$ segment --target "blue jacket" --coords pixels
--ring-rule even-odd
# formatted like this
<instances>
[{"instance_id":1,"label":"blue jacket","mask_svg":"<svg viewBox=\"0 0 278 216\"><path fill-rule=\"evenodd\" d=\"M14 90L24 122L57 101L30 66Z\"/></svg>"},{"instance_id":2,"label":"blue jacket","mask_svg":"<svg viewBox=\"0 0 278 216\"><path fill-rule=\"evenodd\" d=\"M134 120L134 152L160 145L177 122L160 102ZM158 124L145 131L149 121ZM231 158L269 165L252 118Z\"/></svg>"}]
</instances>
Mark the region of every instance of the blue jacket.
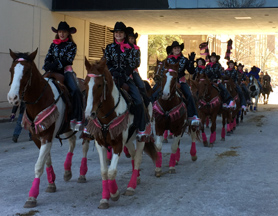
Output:
<instances>
[{"instance_id":1,"label":"blue jacket","mask_svg":"<svg viewBox=\"0 0 278 216\"><path fill-rule=\"evenodd\" d=\"M249 78L252 74L258 81L259 77L260 68L257 67L256 70L251 70L247 75Z\"/></svg>"}]
</instances>

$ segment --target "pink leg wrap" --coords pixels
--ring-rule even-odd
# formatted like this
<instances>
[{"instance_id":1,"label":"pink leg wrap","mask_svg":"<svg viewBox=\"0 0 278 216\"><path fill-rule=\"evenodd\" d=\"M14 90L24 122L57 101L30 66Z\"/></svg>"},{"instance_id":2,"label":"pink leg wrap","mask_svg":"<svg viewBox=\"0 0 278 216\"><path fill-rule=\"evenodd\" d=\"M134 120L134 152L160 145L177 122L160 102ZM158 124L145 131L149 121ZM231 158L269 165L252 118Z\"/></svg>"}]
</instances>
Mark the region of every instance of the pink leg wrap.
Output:
<instances>
[{"instance_id":1,"label":"pink leg wrap","mask_svg":"<svg viewBox=\"0 0 278 216\"><path fill-rule=\"evenodd\" d=\"M176 161L179 161L180 159L180 148L178 146L175 156Z\"/></svg>"},{"instance_id":2,"label":"pink leg wrap","mask_svg":"<svg viewBox=\"0 0 278 216\"><path fill-rule=\"evenodd\" d=\"M215 131L211 134L210 139L210 143L214 143L216 139L216 132Z\"/></svg>"},{"instance_id":3,"label":"pink leg wrap","mask_svg":"<svg viewBox=\"0 0 278 216\"><path fill-rule=\"evenodd\" d=\"M117 184L115 179L113 180L108 180L108 182L109 190L111 194L115 194L117 192L118 188Z\"/></svg>"},{"instance_id":4,"label":"pink leg wrap","mask_svg":"<svg viewBox=\"0 0 278 216\"><path fill-rule=\"evenodd\" d=\"M162 153L161 152L157 152L157 154L156 167L157 167L161 168L162 164Z\"/></svg>"},{"instance_id":5,"label":"pink leg wrap","mask_svg":"<svg viewBox=\"0 0 278 216\"><path fill-rule=\"evenodd\" d=\"M40 178L35 178L33 181L32 186L29 192L29 197L32 197L37 198L39 194L39 190Z\"/></svg>"},{"instance_id":6,"label":"pink leg wrap","mask_svg":"<svg viewBox=\"0 0 278 216\"><path fill-rule=\"evenodd\" d=\"M128 185L128 187L130 187L134 189L136 188L137 184L137 179L139 172L138 170L134 169L132 173L132 175L130 181Z\"/></svg>"},{"instance_id":7,"label":"pink leg wrap","mask_svg":"<svg viewBox=\"0 0 278 216\"><path fill-rule=\"evenodd\" d=\"M236 127L236 118L235 118L233 123L234 127L235 129Z\"/></svg>"},{"instance_id":8,"label":"pink leg wrap","mask_svg":"<svg viewBox=\"0 0 278 216\"><path fill-rule=\"evenodd\" d=\"M164 133L163 137L164 135L164 139L167 139L168 135L168 130L165 130Z\"/></svg>"},{"instance_id":9,"label":"pink leg wrap","mask_svg":"<svg viewBox=\"0 0 278 216\"><path fill-rule=\"evenodd\" d=\"M106 199L109 200L110 196L109 188L108 184L108 180L102 180L102 188L103 186L102 195L102 199Z\"/></svg>"},{"instance_id":10,"label":"pink leg wrap","mask_svg":"<svg viewBox=\"0 0 278 216\"><path fill-rule=\"evenodd\" d=\"M68 153L66 157L66 159L64 165L64 169L70 171L71 169L72 161L73 153L69 152Z\"/></svg>"},{"instance_id":11,"label":"pink leg wrap","mask_svg":"<svg viewBox=\"0 0 278 216\"><path fill-rule=\"evenodd\" d=\"M172 136L173 136L173 133L170 132L169 135Z\"/></svg>"},{"instance_id":12,"label":"pink leg wrap","mask_svg":"<svg viewBox=\"0 0 278 216\"><path fill-rule=\"evenodd\" d=\"M202 138L204 142L208 140L207 139L205 132L203 133L202 134Z\"/></svg>"},{"instance_id":13,"label":"pink leg wrap","mask_svg":"<svg viewBox=\"0 0 278 216\"><path fill-rule=\"evenodd\" d=\"M209 118L207 116L206 121L206 125L208 128L209 124Z\"/></svg>"},{"instance_id":14,"label":"pink leg wrap","mask_svg":"<svg viewBox=\"0 0 278 216\"><path fill-rule=\"evenodd\" d=\"M107 159L110 160L112 159L112 147L110 146L107 148L110 150L107 150Z\"/></svg>"},{"instance_id":15,"label":"pink leg wrap","mask_svg":"<svg viewBox=\"0 0 278 216\"><path fill-rule=\"evenodd\" d=\"M225 138L225 128L223 126L221 133L221 137L224 138Z\"/></svg>"},{"instance_id":16,"label":"pink leg wrap","mask_svg":"<svg viewBox=\"0 0 278 216\"><path fill-rule=\"evenodd\" d=\"M231 122L230 125L230 130L233 130L233 122Z\"/></svg>"},{"instance_id":17,"label":"pink leg wrap","mask_svg":"<svg viewBox=\"0 0 278 216\"><path fill-rule=\"evenodd\" d=\"M85 176L87 172L88 169L87 164L87 158L83 157L85 158L82 158L80 169L80 175Z\"/></svg>"},{"instance_id":18,"label":"pink leg wrap","mask_svg":"<svg viewBox=\"0 0 278 216\"><path fill-rule=\"evenodd\" d=\"M53 184L56 178L54 171L52 166L48 167L46 167L47 177L49 183L52 184Z\"/></svg>"},{"instance_id":19,"label":"pink leg wrap","mask_svg":"<svg viewBox=\"0 0 278 216\"><path fill-rule=\"evenodd\" d=\"M191 148L190 152L191 156L196 156L197 151L196 150L196 143L194 142L192 142Z\"/></svg>"},{"instance_id":20,"label":"pink leg wrap","mask_svg":"<svg viewBox=\"0 0 278 216\"><path fill-rule=\"evenodd\" d=\"M176 163L176 161L175 154L171 153L169 164L169 167L175 167Z\"/></svg>"},{"instance_id":21,"label":"pink leg wrap","mask_svg":"<svg viewBox=\"0 0 278 216\"><path fill-rule=\"evenodd\" d=\"M127 155L129 155L129 152L126 146L124 146L124 153Z\"/></svg>"},{"instance_id":22,"label":"pink leg wrap","mask_svg":"<svg viewBox=\"0 0 278 216\"><path fill-rule=\"evenodd\" d=\"M230 132L230 126L228 122L227 127L227 132Z\"/></svg>"}]
</instances>

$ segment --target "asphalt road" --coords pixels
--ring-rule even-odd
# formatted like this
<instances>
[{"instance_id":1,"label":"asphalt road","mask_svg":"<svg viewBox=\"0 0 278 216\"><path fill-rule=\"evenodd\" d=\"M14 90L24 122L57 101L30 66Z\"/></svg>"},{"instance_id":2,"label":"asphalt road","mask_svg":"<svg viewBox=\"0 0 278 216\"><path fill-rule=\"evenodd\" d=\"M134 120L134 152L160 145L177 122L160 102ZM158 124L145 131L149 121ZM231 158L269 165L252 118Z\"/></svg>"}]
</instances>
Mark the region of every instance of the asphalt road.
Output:
<instances>
[{"instance_id":1,"label":"asphalt road","mask_svg":"<svg viewBox=\"0 0 278 216\"><path fill-rule=\"evenodd\" d=\"M184 135L181 142L181 160L176 169L176 174L167 173L170 154L170 143L163 145L163 170L165 174L159 178L154 177L154 165L149 157L144 154L143 158L141 176L141 183L136 190L136 194L132 197L122 195L117 202L110 201L110 208L106 210L98 210L102 190L98 154L91 143L88 155L88 164L87 183L81 184L77 182L82 155L81 140L77 142L72 166L73 176L69 182L63 182L63 165L68 148L67 141L62 147L56 139L51 150L54 170L56 174L57 193L44 193L47 186L46 172L42 175L37 207L33 209L24 209L23 206L27 198L34 176L34 165L38 156L38 150L32 142L28 141L28 133L24 130L17 143L12 143L11 137L15 123L0 123L0 174L2 181L0 188L0 215L40 215L44 216L61 215L118 215L185 215L254 216L278 216L278 141L277 137L278 105L259 105L259 111L255 113L249 111L243 123L239 125L233 135L226 137L226 141L220 141L221 125L221 118L217 119L217 140L213 148L204 148L201 142L197 142L197 149L198 161L192 162L190 158L190 140L188 135ZM118 165L117 181L121 195L125 190L131 176L131 162L123 154ZM206 129L207 135L210 129Z\"/></svg>"}]
</instances>

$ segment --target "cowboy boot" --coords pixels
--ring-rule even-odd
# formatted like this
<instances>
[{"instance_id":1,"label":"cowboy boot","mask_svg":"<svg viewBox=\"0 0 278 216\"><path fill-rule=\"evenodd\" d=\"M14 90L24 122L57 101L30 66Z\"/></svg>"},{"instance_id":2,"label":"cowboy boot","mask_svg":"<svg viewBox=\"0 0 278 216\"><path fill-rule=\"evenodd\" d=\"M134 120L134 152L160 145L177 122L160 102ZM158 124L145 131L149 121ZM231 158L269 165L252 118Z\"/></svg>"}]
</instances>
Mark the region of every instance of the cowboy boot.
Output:
<instances>
[{"instance_id":1,"label":"cowboy boot","mask_svg":"<svg viewBox=\"0 0 278 216\"><path fill-rule=\"evenodd\" d=\"M79 131L81 126L82 126L83 120L83 97L78 86L75 78L73 72L65 72L65 76L64 74L65 80L65 84L67 87L71 95L72 107L72 112L70 124L71 125L71 129L75 131Z\"/></svg>"}]
</instances>

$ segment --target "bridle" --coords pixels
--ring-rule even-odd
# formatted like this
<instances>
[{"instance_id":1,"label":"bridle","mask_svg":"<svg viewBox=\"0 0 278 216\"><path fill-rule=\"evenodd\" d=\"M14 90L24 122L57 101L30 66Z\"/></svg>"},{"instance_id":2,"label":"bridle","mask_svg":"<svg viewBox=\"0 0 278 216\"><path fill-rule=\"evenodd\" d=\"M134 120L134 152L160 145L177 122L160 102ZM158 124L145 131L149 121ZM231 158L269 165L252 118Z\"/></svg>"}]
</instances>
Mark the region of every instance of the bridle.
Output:
<instances>
[{"instance_id":1,"label":"bridle","mask_svg":"<svg viewBox=\"0 0 278 216\"><path fill-rule=\"evenodd\" d=\"M93 78L103 78L103 85L104 85L102 94L100 102L98 106L97 106L95 118L97 117L98 110L102 107L103 101L107 100L106 99L107 86L107 82L104 74L87 74L88 77ZM100 118L106 118L110 116L114 111L119 104L120 102L121 95L120 94L120 90L119 93L118 100L115 106L106 114L102 117Z\"/></svg>"},{"instance_id":2,"label":"bridle","mask_svg":"<svg viewBox=\"0 0 278 216\"><path fill-rule=\"evenodd\" d=\"M177 86L177 82L175 79L175 84L173 86L170 90L170 95L172 91L173 92L174 92L168 100L171 101L175 95L176 94ZM178 72L172 69L166 69L168 70L164 69L166 70L165 73L169 72L173 72L177 73ZM162 85L162 81L161 84L161 92L163 90Z\"/></svg>"},{"instance_id":3,"label":"bridle","mask_svg":"<svg viewBox=\"0 0 278 216\"><path fill-rule=\"evenodd\" d=\"M29 85L30 86L31 86L32 74L32 68L31 66L30 75L30 76L26 84L27 85L25 85L20 97L20 100L26 104L37 104L38 102L42 97L47 87L48 83L50 79L47 81L43 89L43 90L39 96L35 101L31 102L26 101L24 100L24 96ZM22 62L27 61L27 60L23 58L19 58L13 61L16 62Z\"/></svg>"}]
</instances>

